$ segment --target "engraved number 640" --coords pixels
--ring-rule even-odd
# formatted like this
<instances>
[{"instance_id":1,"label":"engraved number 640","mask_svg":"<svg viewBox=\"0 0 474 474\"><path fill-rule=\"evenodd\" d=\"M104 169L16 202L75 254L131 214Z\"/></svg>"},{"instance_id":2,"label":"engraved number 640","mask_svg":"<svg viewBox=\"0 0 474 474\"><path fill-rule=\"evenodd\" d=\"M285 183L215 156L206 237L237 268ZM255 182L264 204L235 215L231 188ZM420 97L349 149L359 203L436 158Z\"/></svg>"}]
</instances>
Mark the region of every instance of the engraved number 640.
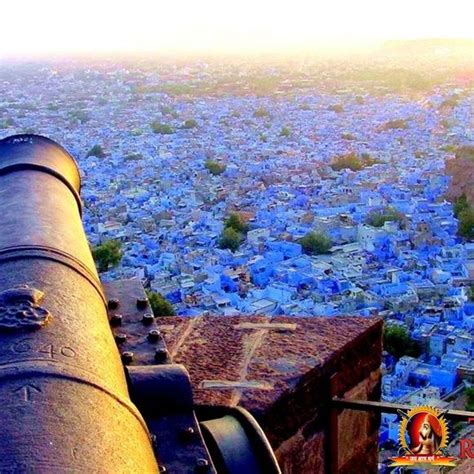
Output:
<instances>
[{"instance_id":1,"label":"engraved number 640","mask_svg":"<svg viewBox=\"0 0 474 474\"><path fill-rule=\"evenodd\" d=\"M34 353L47 354L50 359L54 359L56 356L61 355L65 357L70 358L74 357L77 353L71 347L67 346L57 346L52 343L48 343L41 345L33 345L33 339L24 339L11 346L14 353L21 354L29 354Z\"/></svg>"}]
</instances>

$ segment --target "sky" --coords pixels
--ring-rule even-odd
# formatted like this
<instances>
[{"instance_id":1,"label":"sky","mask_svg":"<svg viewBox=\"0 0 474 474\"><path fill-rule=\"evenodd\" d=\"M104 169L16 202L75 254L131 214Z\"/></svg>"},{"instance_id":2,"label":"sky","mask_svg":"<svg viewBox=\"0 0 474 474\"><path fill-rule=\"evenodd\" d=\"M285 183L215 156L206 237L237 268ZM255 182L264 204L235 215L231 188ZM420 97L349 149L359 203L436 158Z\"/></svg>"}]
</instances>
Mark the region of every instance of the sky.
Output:
<instances>
[{"instance_id":1,"label":"sky","mask_svg":"<svg viewBox=\"0 0 474 474\"><path fill-rule=\"evenodd\" d=\"M16 57L49 54L67 54L76 53L99 54L113 52L133 53L145 51L174 52L272 52L298 50L310 50L314 48L353 48L391 39L446 38L474 38L472 23L474 16L474 0L261 0L6 0L1 4L2 24L0 31L0 56Z\"/></svg>"}]
</instances>

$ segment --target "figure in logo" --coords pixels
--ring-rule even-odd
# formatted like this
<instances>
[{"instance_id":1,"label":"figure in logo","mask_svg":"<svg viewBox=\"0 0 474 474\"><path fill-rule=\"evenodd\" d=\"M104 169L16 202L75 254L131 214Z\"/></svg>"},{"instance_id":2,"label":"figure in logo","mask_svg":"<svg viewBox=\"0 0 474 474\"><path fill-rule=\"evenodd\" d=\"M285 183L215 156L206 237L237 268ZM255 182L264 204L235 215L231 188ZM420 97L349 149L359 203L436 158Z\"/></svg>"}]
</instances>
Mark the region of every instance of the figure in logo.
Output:
<instances>
[{"instance_id":1,"label":"figure in logo","mask_svg":"<svg viewBox=\"0 0 474 474\"><path fill-rule=\"evenodd\" d=\"M422 420L421 426L418 430L414 425L410 430L411 446L416 445L410 450L413 454L430 456L436 454L439 450L442 438L442 428L438 418L430 413L426 413ZM415 431L412 436L412 430ZM418 444L416 444L418 440Z\"/></svg>"}]
</instances>

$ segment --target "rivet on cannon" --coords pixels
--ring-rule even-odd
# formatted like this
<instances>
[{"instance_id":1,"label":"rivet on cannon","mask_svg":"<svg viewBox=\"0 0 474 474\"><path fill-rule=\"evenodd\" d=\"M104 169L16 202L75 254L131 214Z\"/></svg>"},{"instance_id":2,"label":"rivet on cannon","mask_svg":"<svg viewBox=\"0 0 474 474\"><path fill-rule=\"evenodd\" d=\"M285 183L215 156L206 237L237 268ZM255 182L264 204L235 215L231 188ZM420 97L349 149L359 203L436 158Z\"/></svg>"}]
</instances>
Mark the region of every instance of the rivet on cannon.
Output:
<instances>
[{"instance_id":1,"label":"rivet on cannon","mask_svg":"<svg viewBox=\"0 0 474 474\"><path fill-rule=\"evenodd\" d=\"M209 464L208 460L203 458L200 458L196 460L195 468L195 472L198 473L204 473L208 472L209 468Z\"/></svg>"},{"instance_id":2,"label":"rivet on cannon","mask_svg":"<svg viewBox=\"0 0 474 474\"><path fill-rule=\"evenodd\" d=\"M195 431L193 427L189 426L190 427L183 428L179 433L179 437L182 442L188 443L192 441L195 437L196 432Z\"/></svg>"},{"instance_id":3,"label":"rivet on cannon","mask_svg":"<svg viewBox=\"0 0 474 474\"><path fill-rule=\"evenodd\" d=\"M134 353L130 351L126 351L121 354L122 363L126 365L131 363L132 362L134 357Z\"/></svg>"},{"instance_id":4,"label":"rivet on cannon","mask_svg":"<svg viewBox=\"0 0 474 474\"><path fill-rule=\"evenodd\" d=\"M165 348L161 348L156 350L154 358L157 363L165 363L168 357L168 352Z\"/></svg>"},{"instance_id":5,"label":"rivet on cannon","mask_svg":"<svg viewBox=\"0 0 474 474\"><path fill-rule=\"evenodd\" d=\"M111 316L110 321L111 326L116 327L116 326L120 326L122 324L123 316L120 314L115 314Z\"/></svg>"},{"instance_id":6,"label":"rivet on cannon","mask_svg":"<svg viewBox=\"0 0 474 474\"><path fill-rule=\"evenodd\" d=\"M161 333L159 330L154 329L154 330L149 331L147 338L149 342L156 342L160 339Z\"/></svg>"},{"instance_id":7,"label":"rivet on cannon","mask_svg":"<svg viewBox=\"0 0 474 474\"><path fill-rule=\"evenodd\" d=\"M148 298L137 298L136 303L136 305L137 309L142 310L148 307Z\"/></svg>"},{"instance_id":8,"label":"rivet on cannon","mask_svg":"<svg viewBox=\"0 0 474 474\"><path fill-rule=\"evenodd\" d=\"M120 333L115 335L115 341L118 343L125 343L127 339L127 335L122 333Z\"/></svg>"},{"instance_id":9,"label":"rivet on cannon","mask_svg":"<svg viewBox=\"0 0 474 474\"><path fill-rule=\"evenodd\" d=\"M154 317L152 313L145 313L142 318L142 322L146 325L147 325L151 324L154 320Z\"/></svg>"},{"instance_id":10,"label":"rivet on cannon","mask_svg":"<svg viewBox=\"0 0 474 474\"><path fill-rule=\"evenodd\" d=\"M110 310L114 310L118 308L120 304L120 300L116 298L112 298L108 300L108 309Z\"/></svg>"}]
</instances>

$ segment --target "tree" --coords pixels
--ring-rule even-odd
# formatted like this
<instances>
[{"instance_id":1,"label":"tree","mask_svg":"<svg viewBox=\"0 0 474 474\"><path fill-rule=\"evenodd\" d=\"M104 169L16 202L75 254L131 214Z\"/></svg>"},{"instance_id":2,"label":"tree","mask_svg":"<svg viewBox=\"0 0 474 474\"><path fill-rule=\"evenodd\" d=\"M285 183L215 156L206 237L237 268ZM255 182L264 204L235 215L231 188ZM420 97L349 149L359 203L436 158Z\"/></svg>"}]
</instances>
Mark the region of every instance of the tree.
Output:
<instances>
[{"instance_id":1,"label":"tree","mask_svg":"<svg viewBox=\"0 0 474 474\"><path fill-rule=\"evenodd\" d=\"M386 351L398 359L403 356L406 355L413 357L417 357L421 354L421 349L418 343L409 336L408 331L405 327L391 324L393 325L386 325L384 329L383 340L383 346Z\"/></svg>"},{"instance_id":2,"label":"tree","mask_svg":"<svg viewBox=\"0 0 474 474\"><path fill-rule=\"evenodd\" d=\"M166 316L175 316L175 311L171 303L159 293L148 290L146 292L149 302L151 308L155 317Z\"/></svg>"},{"instance_id":3,"label":"tree","mask_svg":"<svg viewBox=\"0 0 474 474\"><path fill-rule=\"evenodd\" d=\"M256 109L253 115L255 116L253 117L259 118L263 117L267 117L269 116L269 112L265 109L263 108L260 108Z\"/></svg>"},{"instance_id":4,"label":"tree","mask_svg":"<svg viewBox=\"0 0 474 474\"><path fill-rule=\"evenodd\" d=\"M456 148L455 155L456 159L459 159L474 160L474 146L470 145L464 145Z\"/></svg>"},{"instance_id":5,"label":"tree","mask_svg":"<svg viewBox=\"0 0 474 474\"><path fill-rule=\"evenodd\" d=\"M342 132L341 138L345 140L355 140L356 138L355 136L349 133L345 132L343 134Z\"/></svg>"},{"instance_id":6,"label":"tree","mask_svg":"<svg viewBox=\"0 0 474 474\"><path fill-rule=\"evenodd\" d=\"M81 124L86 122L90 120L90 118L87 112L82 110L78 110L70 113L70 118L73 120L80 122Z\"/></svg>"},{"instance_id":7,"label":"tree","mask_svg":"<svg viewBox=\"0 0 474 474\"><path fill-rule=\"evenodd\" d=\"M381 129L385 131L395 129L406 129L408 128L408 124L406 120L402 119L396 119L394 120L390 120L383 125Z\"/></svg>"},{"instance_id":8,"label":"tree","mask_svg":"<svg viewBox=\"0 0 474 474\"><path fill-rule=\"evenodd\" d=\"M153 132L159 134L173 134L174 132L173 128L170 125L162 123L158 121L154 121L151 125Z\"/></svg>"},{"instance_id":9,"label":"tree","mask_svg":"<svg viewBox=\"0 0 474 474\"><path fill-rule=\"evenodd\" d=\"M219 242L219 247L223 249L230 249L231 251L235 251L239 248L242 238L241 234L231 227L225 227L221 235Z\"/></svg>"},{"instance_id":10,"label":"tree","mask_svg":"<svg viewBox=\"0 0 474 474\"><path fill-rule=\"evenodd\" d=\"M474 285L471 285L468 292L468 296L470 301L473 302L474 302Z\"/></svg>"},{"instance_id":11,"label":"tree","mask_svg":"<svg viewBox=\"0 0 474 474\"><path fill-rule=\"evenodd\" d=\"M351 152L344 155L341 155L334 157L330 165L334 171L339 171L345 169L349 169L353 171L358 171L366 167L371 166L379 162L374 158L367 153L363 153L359 156L355 152Z\"/></svg>"},{"instance_id":12,"label":"tree","mask_svg":"<svg viewBox=\"0 0 474 474\"><path fill-rule=\"evenodd\" d=\"M225 228L231 228L240 233L246 233L248 229L248 225L247 224L238 213L231 213L227 219L225 220L224 225Z\"/></svg>"},{"instance_id":13,"label":"tree","mask_svg":"<svg viewBox=\"0 0 474 474\"><path fill-rule=\"evenodd\" d=\"M333 104L328 107L329 112L330 111L332 111L338 113L342 113L344 110L343 106L340 104Z\"/></svg>"},{"instance_id":14,"label":"tree","mask_svg":"<svg viewBox=\"0 0 474 474\"><path fill-rule=\"evenodd\" d=\"M470 388L466 388L465 392L466 396L466 410L469 411L474 411L474 387L468 387Z\"/></svg>"},{"instance_id":15,"label":"tree","mask_svg":"<svg viewBox=\"0 0 474 474\"><path fill-rule=\"evenodd\" d=\"M384 222L395 221L401 223L405 221L405 216L392 207L387 207L381 211L373 211L368 214L366 221L367 224L376 227L381 227L386 223Z\"/></svg>"},{"instance_id":16,"label":"tree","mask_svg":"<svg viewBox=\"0 0 474 474\"><path fill-rule=\"evenodd\" d=\"M288 127L284 126L281 130L280 132L280 136L283 137L289 137L291 135L291 131Z\"/></svg>"},{"instance_id":17,"label":"tree","mask_svg":"<svg viewBox=\"0 0 474 474\"><path fill-rule=\"evenodd\" d=\"M216 176L222 174L226 169L226 165L209 159L205 162L204 166L212 175Z\"/></svg>"},{"instance_id":18,"label":"tree","mask_svg":"<svg viewBox=\"0 0 474 474\"><path fill-rule=\"evenodd\" d=\"M453 204L453 212L456 217L458 217L460 213L466 210L470 207L469 203L465 194L463 194L458 198L457 198Z\"/></svg>"},{"instance_id":19,"label":"tree","mask_svg":"<svg viewBox=\"0 0 474 474\"><path fill-rule=\"evenodd\" d=\"M96 144L89 150L86 156L87 157L94 156L100 158L102 158L106 156L105 152L100 144Z\"/></svg>"},{"instance_id":20,"label":"tree","mask_svg":"<svg viewBox=\"0 0 474 474\"><path fill-rule=\"evenodd\" d=\"M328 253L332 245L330 240L325 234L321 233L313 232L309 232L303 237L298 241L302 246L306 254L314 255Z\"/></svg>"},{"instance_id":21,"label":"tree","mask_svg":"<svg viewBox=\"0 0 474 474\"><path fill-rule=\"evenodd\" d=\"M7 128L16 124L15 123L12 118L7 118L7 119L0 121L0 128L3 129Z\"/></svg>"},{"instance_id":22,"label":"tree","mask_svg":"<svg viewBox=\"0 0 474 474\"><path fill-rule=\"evenodd\" d=\"M172 107L166 106L165 105L160 107L160 110L163 115L172 115L172 117L175 113L175 112Z\"/></svg>"},{"instance_id":23,"label":"tree","mask_svg":"<svg viewBox=\"0 0 474 474\"><path fill-rule=\"evenodd\" d=\"M474 208L470 206L468 208L459 213L458 217L459 221L458 228L458 234L463 237L467 239L474 239Z\"/></svg>"},{"instance_id":24,"label":"tree","mask_svg":"<svg viewBox=\"0 0 474 474\"><path fill-rule=\"evenodd\" d=\"M194 119L189 119L185 121L182 127L184 129L188 129L197 128L198 126L198 124L196 120Z\"/></svg>"},{"instance_id":25,"label":"tree","mask_svg":"<svg viewBox=\"0 0 474 474\"><path fill-rule=\"evenodd\" d=\"M109 267L113 267L117 266L120 262L123 255L120 242L115 240L108 240L92 249L92 254L97 266L99 272L103 272L108 271Z\"/></svg>"}]
</instances>

